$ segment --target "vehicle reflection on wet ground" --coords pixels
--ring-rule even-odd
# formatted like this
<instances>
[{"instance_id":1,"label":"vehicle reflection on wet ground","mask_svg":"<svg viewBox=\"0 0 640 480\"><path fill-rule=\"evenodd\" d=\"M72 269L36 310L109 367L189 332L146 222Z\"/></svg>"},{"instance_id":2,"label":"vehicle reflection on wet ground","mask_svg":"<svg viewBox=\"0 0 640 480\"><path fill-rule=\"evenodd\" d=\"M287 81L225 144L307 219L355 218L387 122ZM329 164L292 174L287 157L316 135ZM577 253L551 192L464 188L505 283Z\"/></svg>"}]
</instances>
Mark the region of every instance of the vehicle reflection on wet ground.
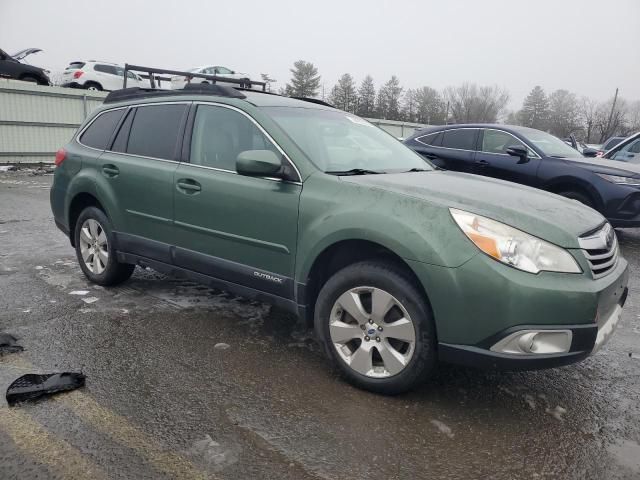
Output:
<instances>
[{"instance_id":1,"label":"vehicle reflection on wet ground","mask_svg":"<svg viewBox=\"0 0 640 480\"><path fill-rule=\"evenodd\" d=\"M0 330L17 335L25 351L0 357L0 389L24 373L81 370L87 375L86 388L12 409L0 404L0 478L64 477L119 478L377 478L640 478L640 288L640 230L618 231L622 252L631 264L630 294L618 332L600 353L580 364L553 370L513 373L485 372L443 365L436 376L415 392L396 397L384 397L357 390L346 384L328 364L309 331L286 313L187 281L137 269L131 281L110 290L90 285L83 277L66 238L52 224L48 201L49 178L12 173L0 174Z\"/></svg>"}]
</instances>

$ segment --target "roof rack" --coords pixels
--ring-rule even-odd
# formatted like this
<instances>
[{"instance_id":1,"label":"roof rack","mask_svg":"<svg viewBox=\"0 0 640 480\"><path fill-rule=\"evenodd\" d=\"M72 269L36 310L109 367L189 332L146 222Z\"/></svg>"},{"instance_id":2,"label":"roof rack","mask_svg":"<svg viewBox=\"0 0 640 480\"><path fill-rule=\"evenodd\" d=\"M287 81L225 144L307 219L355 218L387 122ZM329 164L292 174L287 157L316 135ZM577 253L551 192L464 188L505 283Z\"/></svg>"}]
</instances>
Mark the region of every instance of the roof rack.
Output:
<instances>
[{"instance_id":1,"label":"roof rack","mask_svg":"<svg viewBox=\"0 0 640 480\"><path fill-rule=\"evenodd\" d=\"M186 77L189 81L194 78L200 78L211 81L214 85L218 82L237 84L240 88L248 87L247 83L243 80L198 73L175 70L162 69L129 64L125 64L125 68L123 84L123 89L127 88L127 71L143 72L148 74L151 88L155 90L155 75L160 74L166 74ZM251 79L250 85L257 85L262 87L262 91L266 93L266 82L252 81Z\"/></svg>"},{"instance_id":2,"label":"roof rack","mask_svg":"<svg viewBox=\"0 0 640 480\"><path fill-rule=\"evenodd\" d=\"M314 98L308 97L303 97L293 96L289 98L291 98L307 102L316 104L333 108L337 108L336 107L322 100Z\"/></svg>"},{"instance_id":3,"label":"roof rack","mask_svg":"<svg viewBox=\"0 0 640 480\"><path fill-rule=\"evenodd\" d=\"M147 88L133 87L116 90L109 93L103 103L111 103L128 100L136 98L150 98L168 95L190 95L199 94L221 96L231 98L245 99L246 95L232 87L220 85L204 84L188 84L182 89L172 90L152 88Z\"/></svg>"}]
</instances>

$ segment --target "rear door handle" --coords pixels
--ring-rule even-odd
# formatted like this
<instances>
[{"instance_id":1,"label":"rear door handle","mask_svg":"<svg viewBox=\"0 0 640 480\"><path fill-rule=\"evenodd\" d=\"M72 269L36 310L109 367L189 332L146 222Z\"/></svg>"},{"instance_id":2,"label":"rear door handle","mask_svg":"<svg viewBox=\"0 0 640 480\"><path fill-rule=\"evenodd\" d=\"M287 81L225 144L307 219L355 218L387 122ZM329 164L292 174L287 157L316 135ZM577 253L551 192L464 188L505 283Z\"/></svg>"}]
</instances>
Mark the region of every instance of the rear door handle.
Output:
<instances>
[{"instance_id":1,"label":"rear door handle","mask_svg":"<svg viewBox=\"0 0 640 480\"><path fill-rule=\"evenodd\" d=\"M178 190L186 194L194 194L201 191L201 185L196 181L192 179L179 179L176 183Z\"/></svg>"},{"instance_id":2,"label":"rear door handle","mask_svg":"<svg viewBox=\"0 0 640 480\"><path fill-rule=\"evenodd\" d=\"M120 174L119 173L119 169L114 165L110 164L106 164L102 166L102 168L103 174L108 177L115 177Z\"/></svg>"},{"instance_id":3,"label":"rear door handle","mask_svg":"<svg viewBox=\"0 0 640 480\"><path fill-rule=\"evenodd\" d=\"M490 165L490 163L488 161L484 160L478 160L474 163L476 163L476 165L483 167Z\"/></svg>"}]
</instances>

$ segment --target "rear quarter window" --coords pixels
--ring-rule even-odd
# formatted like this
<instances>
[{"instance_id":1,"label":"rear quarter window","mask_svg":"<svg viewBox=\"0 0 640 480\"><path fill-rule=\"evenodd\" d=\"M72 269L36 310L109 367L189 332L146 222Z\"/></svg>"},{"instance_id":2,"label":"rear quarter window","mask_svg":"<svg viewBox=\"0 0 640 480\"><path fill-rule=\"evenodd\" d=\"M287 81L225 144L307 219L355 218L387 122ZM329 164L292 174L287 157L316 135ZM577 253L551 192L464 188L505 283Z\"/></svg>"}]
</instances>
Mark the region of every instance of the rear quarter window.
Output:
<instances>
[{"instance_id":1,"label":"rear quarter window","mask_svg":"<svg viewBox=\"0 0 640 480\"><path fill-rule=\"evenodd\" d=\"M102 150L106 148L115 128L126 109L119 109L117 110L108 111L99 115L82 134L79 140L83 145Z\"/></svg>"},{"instance_id":2,"label":"rear quarter window","mask_svg":"<svg viewBox=\"0 0 640 480\"><path fill-rule=\"evenodd\" d=\"M72 62L74 63L70 63L69 66L66 67L66 70L81 69L85 66L85 63L83 62Z\"/></svg>"}]
</instances>

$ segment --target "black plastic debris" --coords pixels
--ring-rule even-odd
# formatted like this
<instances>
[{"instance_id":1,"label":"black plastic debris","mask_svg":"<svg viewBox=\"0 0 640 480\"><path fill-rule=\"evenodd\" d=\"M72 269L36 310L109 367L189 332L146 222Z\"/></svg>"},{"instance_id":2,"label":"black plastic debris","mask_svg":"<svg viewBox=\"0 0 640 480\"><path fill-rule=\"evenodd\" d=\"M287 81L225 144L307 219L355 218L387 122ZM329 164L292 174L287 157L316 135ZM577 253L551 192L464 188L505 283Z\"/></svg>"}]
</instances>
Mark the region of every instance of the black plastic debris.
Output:
<instances>
[{"instance_id":1,"label":"black plastic debris","mask_svg":"<svg viewBox=\"0 0 640 480\"><path fill-rule=\"evenodd\" d=\"M81 387L85 385L86 376L82 373L66 372L61 373L49 374L27 374L15 380L7 389L6 398L9 406L14 406L16 403L35 400L41 397L65 391L73 390Z\"/></svg>"},{"instance_id":2,"label":"black plastic debris","mask_svg":"<svg viewBox=\"0 0 640 480\"><path fill-rule=\"evenodd\" d=\"M9 334L4 333L0 333L0 356L6 353L14 353L23 351L23 347L16 344L17 340L16 338Z\"/></svg>"}]
</instances>

